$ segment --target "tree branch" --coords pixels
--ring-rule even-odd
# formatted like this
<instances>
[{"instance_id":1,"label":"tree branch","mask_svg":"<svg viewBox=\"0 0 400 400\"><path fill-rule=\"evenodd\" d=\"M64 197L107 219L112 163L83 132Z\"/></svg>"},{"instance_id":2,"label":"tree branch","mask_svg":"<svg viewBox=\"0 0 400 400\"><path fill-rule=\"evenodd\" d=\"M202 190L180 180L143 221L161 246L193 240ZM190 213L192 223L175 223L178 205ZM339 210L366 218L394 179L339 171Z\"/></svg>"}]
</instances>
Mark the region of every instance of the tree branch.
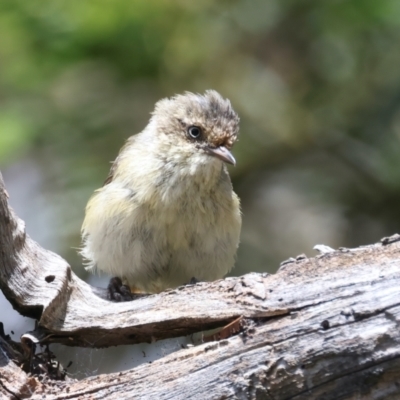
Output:
<instances>
[{"instance_id":1,"label":"tree branch","mask_svg":"<svg viewBox=\"0 0 400 400\"><path fill-rule=\"evenodd\" d=\"M55 254L43 249L25 234L24 225L9 208L3 182L0 175L0 286L7 298L20 313L38 318L38 329L31 333L41 343L62 343L73 346L101 347L155 340L180 336L224 325L242 316L245 322L239 334L180 351L156 361L125 372L88 378L78 382L41 382L16 368L5 350L4 343L0 340L0 394L35 399L45 394L47 399L86 398L128 398L193 399L218 398L314 399L350 399L360 394L369 399L398 399L400 388L396 381L400 368L400 236L396 235L378 244L351 250L345 249L323 254L311 259L300 257L284 265L276 275L254 274L181 288L126 303L113 303L104 299L105 290L92 287L79 279L64 260Z\"/></svg>"}]
</instances>

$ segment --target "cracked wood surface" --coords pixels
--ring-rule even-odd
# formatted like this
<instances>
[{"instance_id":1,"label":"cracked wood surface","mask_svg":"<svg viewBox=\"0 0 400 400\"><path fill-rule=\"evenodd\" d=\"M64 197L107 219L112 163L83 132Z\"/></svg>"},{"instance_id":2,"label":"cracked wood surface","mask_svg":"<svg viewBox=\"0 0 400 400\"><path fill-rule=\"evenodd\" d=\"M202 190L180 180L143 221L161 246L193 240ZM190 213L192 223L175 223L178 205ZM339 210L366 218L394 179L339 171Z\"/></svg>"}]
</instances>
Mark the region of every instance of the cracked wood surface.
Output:
<instances>
[{"instance_id":1,"label":"cracked wood surface","mask_svg":"<svg viewBox=\"0 0 400 400\"><path fill-rule=\"evenodd\" d=\"M182 350L149 364L145 364L126 372L88 378L81 381L41 382L16 368L0 344L0 395L7 398L40 398L45 394L47 399L154 398L167 399L250 398L282 399L400 399L400 295L400 237L395 236L375 245L350 250L342 249L309 259L302 257L285 264L276 275L254 274L181 288L126 303L112 303L104 299L104 290L93 288L76 277L66 262L55 254L43 249L25 234L23 222L16 217L8 206L3 183L0 178L0 286L7 298L21 314L38 318L40 329L35 333L44 343L54 342L72 345L99 347L140 342L179 336L227 324L241 315L247 323L240 335Z\"/></svg>"}]
</instances>

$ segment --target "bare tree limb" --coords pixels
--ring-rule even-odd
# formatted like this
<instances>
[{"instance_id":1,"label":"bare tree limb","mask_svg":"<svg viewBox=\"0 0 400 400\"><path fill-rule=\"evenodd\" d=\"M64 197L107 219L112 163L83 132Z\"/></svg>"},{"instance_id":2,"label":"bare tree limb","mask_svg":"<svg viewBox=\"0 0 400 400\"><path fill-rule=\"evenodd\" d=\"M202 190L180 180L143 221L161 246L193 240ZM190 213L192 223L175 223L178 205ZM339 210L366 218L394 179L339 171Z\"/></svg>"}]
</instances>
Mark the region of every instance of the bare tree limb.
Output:
<instances>
[{"instance_id":1,"label":"bare tree limb","mask_svg":"<svg viewBox=\"0 0 400 400\"><path fill-rule=\"evenodd\" d=\"M43 249L25 234L24 225L9 208L3 183L0 178L0 286L8 299L21 314L38 318L38 329L33 333L41 343L57 342L72 345L99 347L141 342L185 335L224 325L242 316L245 322L239 334L180 351L156 361L125 372L88 378L81 381L40 381L17 368L6 351L4 341L0 341L0 393L6 398L24 398L39 399L45 394L47 399L112 399L116 398L203 399L215 398L256 399L398 399L400 395L400 330L400 236L396 235L378 244L351 250L343 249L312 258L300 257L285 264L276 275L253 274L173 290L127 303L112 303L104 299L104 291L91 287L76 277L66 262L56 255Z\"/></svg>"}]
</instances>

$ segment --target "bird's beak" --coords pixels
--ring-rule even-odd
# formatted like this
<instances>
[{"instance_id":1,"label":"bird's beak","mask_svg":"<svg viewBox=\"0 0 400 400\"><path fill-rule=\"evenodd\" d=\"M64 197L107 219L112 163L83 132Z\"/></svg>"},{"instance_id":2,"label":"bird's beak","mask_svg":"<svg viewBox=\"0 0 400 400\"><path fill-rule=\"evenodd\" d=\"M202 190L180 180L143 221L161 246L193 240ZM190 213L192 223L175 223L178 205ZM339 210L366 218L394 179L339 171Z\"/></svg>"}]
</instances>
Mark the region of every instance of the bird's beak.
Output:
<instances>
[{"instance_id":1,"label":"bird's beak","mask_svg":"<svg viewBox=\"0 0 400 400\"><path fill-rule=\"evenodd\" d=\"M236 165L236 161L231 152L224 146L220 146L215 148L207 147L207 149L210 155L214 156L227 163L235 166Z\"/></svg>"}]
</instances>

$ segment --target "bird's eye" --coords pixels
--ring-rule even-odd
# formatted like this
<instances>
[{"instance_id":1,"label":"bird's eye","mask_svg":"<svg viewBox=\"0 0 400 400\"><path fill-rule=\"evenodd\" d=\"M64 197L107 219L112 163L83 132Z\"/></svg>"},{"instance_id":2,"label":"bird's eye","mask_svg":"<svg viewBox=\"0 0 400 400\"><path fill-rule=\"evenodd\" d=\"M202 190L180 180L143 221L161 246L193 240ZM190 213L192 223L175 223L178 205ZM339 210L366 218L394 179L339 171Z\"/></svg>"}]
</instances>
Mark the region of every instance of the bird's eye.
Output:
<instances>
[{"instance_id":1,"label":"bird's eye","mask_svg":"<svg viewBox=\"0 0 400 400\"><path fill-rule=\"evenodd\" d=\"M200 127L196 126L190 126L188 129L188 133L191 138L196 139L200 139L202 135L202 131Z\"/></svg>"}]
</instances>

